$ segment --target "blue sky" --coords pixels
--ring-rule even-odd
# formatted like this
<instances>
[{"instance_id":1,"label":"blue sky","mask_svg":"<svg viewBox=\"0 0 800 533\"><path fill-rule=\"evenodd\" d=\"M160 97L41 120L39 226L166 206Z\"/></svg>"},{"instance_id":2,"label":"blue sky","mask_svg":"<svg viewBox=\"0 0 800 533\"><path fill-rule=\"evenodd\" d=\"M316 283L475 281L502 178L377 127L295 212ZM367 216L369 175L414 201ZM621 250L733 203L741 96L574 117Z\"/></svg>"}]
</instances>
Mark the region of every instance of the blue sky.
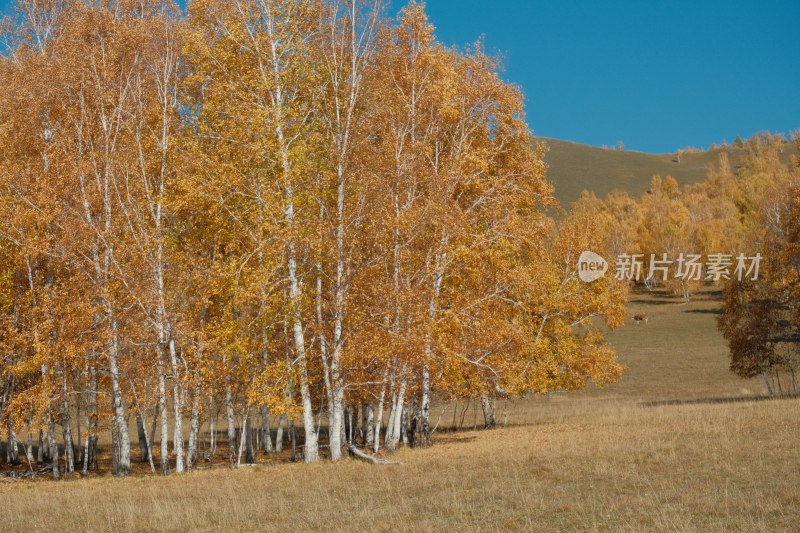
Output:
<instances>
[{"instance_id":1,"label":"blue sky","mask_svg":"<svg viewBox=\"0 0 800 533\"><path fill-rule=\"evenodd\" d=\"M520 85L528 96L528 120L536 134L596 145L624 143L627 148L651 152L671 152L686 145L700 147L765 130L786 132L800 128L800 0L765 0L761 2L658 0L644 1L428 0L428 11L440 39L447 44L465 45L484 35L487 48L506 57L505 79ZM396 12L404 2L394 0L390 12ZM0 0L0 9L7 10L8 0Z\"/></svg>"},{"instance_id":2,"label":"blue sky","mask_svg":"<svg viewBox=\"0 0 800 533\"><path fill-rule=\"evenodd\" d=\"M669 152L688 145L701 147L764 130L788 132L800 127L800 4L798 0L751 2L723 1L619 1L429 0L428 10L441 41L464 44L485 33L487 48L506 53L506 79L522 85L528 98L528 119L536 134L598 145L622 142L629 148L652 152Z\"/></svg>"}]
</instances>

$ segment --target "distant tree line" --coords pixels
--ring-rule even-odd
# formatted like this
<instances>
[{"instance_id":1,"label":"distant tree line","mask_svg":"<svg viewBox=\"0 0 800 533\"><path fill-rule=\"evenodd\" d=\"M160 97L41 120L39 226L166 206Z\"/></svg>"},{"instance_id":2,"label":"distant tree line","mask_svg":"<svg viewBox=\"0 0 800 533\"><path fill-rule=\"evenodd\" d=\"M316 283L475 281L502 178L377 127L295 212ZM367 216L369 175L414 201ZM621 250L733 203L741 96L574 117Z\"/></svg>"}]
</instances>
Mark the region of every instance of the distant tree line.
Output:
<instances>
[{"instance_id":1,"label":"distant tree line","mask_svg":"<svg viewBox=\"0 0 800 533\"><path fill-rule=\"evenodd\" d=\"M797 155L786 149L791 143L800 148L800 142L795 134L788 141L784 136L762 133L738 144L745 151L741 165L733 170L726 152L719 153L719 163L709 169L707 178L702 182L681 187L672 177L653 177L649 191L636 200L624 192L614 191L602 200L587 192L573 205L571 216L591 220L605 237L604 250L610 259L624 253L642 253L642 282L650 289L659 284L688 303L699 288L708 284L723 288L724 301L719 326L729 344L732 371L743 377L762 376L771 395L797 394L797 374L800 369L800 170ZM665 281L659 276L649 277L652 257L661 258L665 254L674 260L684 253L707 257L711 254L730 254L732 262L728 279L709 280L706 271L698 278L682 276L677 260L670 264ZM757 278L734 276L736 255L762 255Z\"/></svg>"}]
</instances>

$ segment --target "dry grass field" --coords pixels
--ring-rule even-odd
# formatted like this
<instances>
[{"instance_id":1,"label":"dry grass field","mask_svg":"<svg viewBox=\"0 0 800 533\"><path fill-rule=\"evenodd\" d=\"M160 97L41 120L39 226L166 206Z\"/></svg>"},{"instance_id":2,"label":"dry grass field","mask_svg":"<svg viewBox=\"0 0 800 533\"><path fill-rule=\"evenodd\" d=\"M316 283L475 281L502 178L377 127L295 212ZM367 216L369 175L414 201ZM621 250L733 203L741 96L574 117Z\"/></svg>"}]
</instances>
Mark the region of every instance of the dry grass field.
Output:
<instances>
[{"instance_id":1,"label":"dry grass field","mask_svg":"<svg viewBox=\"0 0 800 533\"><path fill-rule=\"evenodd\" d=\"M106 476L65 482L6 481L0 484L3 517L0 529L11 531L48 530L124 531L255 530L471 530L586 531L791 531L800 528L800 400L719 402L725 398L745 399L765 393L761 382L739 380L727 370L727 350L714 325L719 295L708 291L686 306L659 294L635 294L630 306L631 314L645 311L651 316L648 325L628 324L610 335L628 371L621 382L607 388L518 400L507 405L507 426L491 431L437 431L434 448L402 451L395 455L402 465L375 466L349 459L335 465L265 464L232 471L222 466L165 478L143 474L123 481ZM436 407L434 419L443 411L441 428L452 422L452 405ZM475 419L469 410L464 417L470 429ZM679 400L687 403L651 405L663 400Z\"/></svg>"}]
</instances>

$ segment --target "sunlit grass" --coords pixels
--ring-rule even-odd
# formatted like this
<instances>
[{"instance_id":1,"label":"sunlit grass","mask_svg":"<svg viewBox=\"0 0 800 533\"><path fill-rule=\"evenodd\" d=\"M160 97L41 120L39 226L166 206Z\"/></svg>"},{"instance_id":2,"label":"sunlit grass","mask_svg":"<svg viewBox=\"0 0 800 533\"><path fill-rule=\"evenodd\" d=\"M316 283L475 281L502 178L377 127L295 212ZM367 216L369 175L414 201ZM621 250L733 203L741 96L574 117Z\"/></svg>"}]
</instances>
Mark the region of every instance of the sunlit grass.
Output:
<instances>
[{"instance_id":1,"label":"sunlit grass","mask_svg":"<svg viewBox=\"0 0 800 533\"><path fill-rule=\"evenodd\" d=\"M714 325L715 293L703 293L695 302L685 306L657 295L634 295L631 310L647 309L651 317L648 326L628 324L611 336L629 370L621 382L605 389L519 400L508 404L508 426L492 431L437 431L432 449L402 450L395 456L403 465L375 466L353 460L309 466L278 461L233 471L219 464L190 474L166 477L142 475L120 481L107 475L65 482L0 482L4 531L37 529L138 531L159 530L434 530L517 529L535 531L579 530L666 531L775 531L795 529L800 515L800 400L730 403L708 403L646 407L644 402L667 399L711 399L762 394L761 383L736 379L727 369L727 352ZM440 429L452 424L452 404L446 404ZM463 426L471 428L477 418L468 409ZM503 402L498 402L498 420L503 423ZM440 404L432 411L437 418L445 404Z\"/></svg>"}]
</instances>

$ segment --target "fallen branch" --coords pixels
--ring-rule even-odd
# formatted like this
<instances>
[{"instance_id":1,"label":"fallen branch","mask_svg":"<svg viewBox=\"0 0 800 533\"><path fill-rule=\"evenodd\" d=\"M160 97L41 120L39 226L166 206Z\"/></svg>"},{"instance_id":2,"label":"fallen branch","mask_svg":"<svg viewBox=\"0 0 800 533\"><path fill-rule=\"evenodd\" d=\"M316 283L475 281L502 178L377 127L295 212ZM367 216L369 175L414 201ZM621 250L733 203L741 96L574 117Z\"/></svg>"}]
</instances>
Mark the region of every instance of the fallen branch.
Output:
<instances>
[{"instance_id":1,"label":"fallen branch","mask_svg":"<svg viewBox=\"0 0 800 533\"><path fill-rule=\"evenodd\" d=\"M354 445L348 445L349 452L351 455L359 459L367 461L373 464L382 464L386 465L393 464L402 464L401 462L395 461L391 461L368 454L360 450Z\"/></svg>"}]
</instances>

